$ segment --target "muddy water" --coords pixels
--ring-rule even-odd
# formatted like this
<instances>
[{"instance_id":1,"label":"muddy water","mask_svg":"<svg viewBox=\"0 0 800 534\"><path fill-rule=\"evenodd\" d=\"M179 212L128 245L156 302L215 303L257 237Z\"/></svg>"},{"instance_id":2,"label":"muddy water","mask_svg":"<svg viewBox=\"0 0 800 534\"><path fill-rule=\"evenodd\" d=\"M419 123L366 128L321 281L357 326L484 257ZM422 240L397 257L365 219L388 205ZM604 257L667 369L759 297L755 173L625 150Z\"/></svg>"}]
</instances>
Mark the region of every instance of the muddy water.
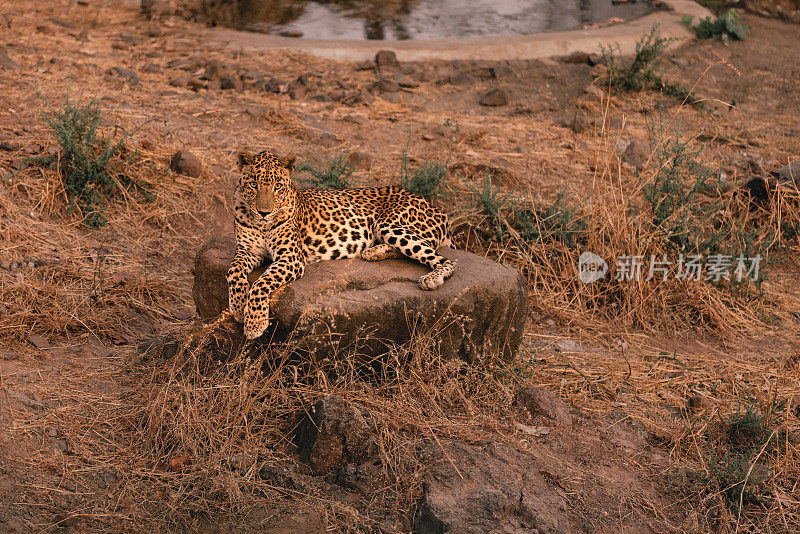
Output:
<instances>
[{"instance_id":1,"label":"muddy water","mask_svg":"<svg viewBox=\"0 0 800 534\"><path fill-rule=\"evenodd\" d=\"M628 1L616 4L609 0L207 0L205 6L206 16L215 23L242 29L273 34L288 34L310 38L339 39L429 39L513 35L576 29L616 17L627 20L644 15L654 9L647 0Z\"/></svg>"}]
</instances>

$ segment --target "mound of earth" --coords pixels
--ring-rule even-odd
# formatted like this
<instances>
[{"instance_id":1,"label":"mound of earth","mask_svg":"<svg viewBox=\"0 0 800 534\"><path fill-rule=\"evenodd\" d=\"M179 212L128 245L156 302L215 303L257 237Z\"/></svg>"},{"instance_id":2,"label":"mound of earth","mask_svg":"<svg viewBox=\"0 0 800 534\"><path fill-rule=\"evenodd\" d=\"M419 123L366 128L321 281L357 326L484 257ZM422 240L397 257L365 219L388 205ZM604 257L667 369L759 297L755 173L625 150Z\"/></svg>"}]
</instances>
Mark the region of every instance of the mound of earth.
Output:
<instances>
[{"instance_id":1,"label":"mound of earth","mask_svg":"<svg viewBox=\"0 0 800 534\"><path fill-rule=\"evenodd\" d=\"M359 355L374 356L385 352L394 344L403 344L415 337L431 343L444 358L460 358L472 362L499 356L505 359L512 358L520 344L527 312L527 298L524 279L518 270L466 252L444 248L441 254L456 263L456 273L437 291L422 291L417 284L417 279L428 271L427 267L403 258L370 263L359 259L334 260L308 265L303 277L276 291L272 298L270 312L274 323L261 339L274 343L287 341L290 337L297 350L313 352L320 357L354 349ZM217 317L228 305L226 274L235 250L234 235L230 234L210 241L200 250L195 261L193 294L199 316L206 318ZM251 274L251 283L265 271L263 266Z\"/></svg>"}]
</instances>

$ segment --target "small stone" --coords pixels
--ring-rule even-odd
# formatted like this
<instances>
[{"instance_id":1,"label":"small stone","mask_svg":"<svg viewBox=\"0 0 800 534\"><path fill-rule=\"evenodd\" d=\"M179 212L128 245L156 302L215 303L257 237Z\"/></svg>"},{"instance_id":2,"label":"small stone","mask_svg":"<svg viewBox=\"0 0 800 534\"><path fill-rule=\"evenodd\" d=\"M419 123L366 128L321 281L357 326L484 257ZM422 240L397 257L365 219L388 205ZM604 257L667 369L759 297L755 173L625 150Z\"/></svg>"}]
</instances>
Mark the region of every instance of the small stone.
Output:
<instances>
[{"instance_id":1,"label":"small stone","mask_svg":"<svg viewBox=\"0 0 800 534\"><path fill-rule=\"evenodd\" d=\"M305 97L307 93L307 88L305 82L305 78L301 77L292 81L288 85L288 93L291 99L301 99Z\"/></svg>"},{"instance_id":2,"label":"small stone","mask_svg":"<svg viewBox=\"0 0 800 534\"><path fill-rule=\"evenodd\" d=\"M315 474L327 474L339 467L343 467L349 463L365 461L377 452L377 443L373 428L366 416L359 408L336 395L329 395L317 401L308 411L295 432L294 440L304 461L308 462Z\"/></svg>"},{"instance_id":3,"label":"small stone","mask_svg":"<svg viewBox=\"0 0 800 534\"><path fill-rule=\"evenodd\" d=\"M490 72L493 79L503 79L512 78L515 74L514 70L508 65L501 64L490 68Z\"/></svg>"},{"instance_id":4,"label":"small stone","mask_svg":"<svg viewBox=\"0 0 800 534\"><path fill-rule=\"evenodd\" d=\"M376 82L372 85L372 89L381 92L387 93L391 93L396 92L400 90L400 85L396 81L386 78L382 78Z\"/></svg>"},{"instance_id":5,"label":"small stone","mask_svg":"<svg viewBox=\"0 0 800 534\"><path fill-rule=\"evenodd\" d=\"M38 349L46 349L51 348L51 344L47 339L41 336L37 335L29 336L27 340L29 344Z\"/></svg>"},{"instance_id":6,"label":"small stone","mask_svg":"<svg viewBox=\"0 0 800 534\"><path fill-rule=\"evenodd\" d=\"M10 152L14 152L18 151L22 149L22 144L16 141L10 140L7 140L0 142L0 150Z\"/></svg>"},{"instance_id":7,"label":"small stone","mask_svg":"<svg viewBox=\"0 0 800 534\"><path fill-rule=\"evenodd\" d=\"M671 60L670 61L679 67L684 68L688 67L688 62L685 58L679 57L673 57L669 59Z\"/></svg>"},{"instance_id":8,"label":"small stone","mask_svg":"<svg viewBox=\"0 0 800 534\"><path fill-rule=\"evenodd\" d=\"M770 172L771 175L777 179L780 184L794 183L796 184L800 183L800 159L790 164Z\"/></svg>"},{"instance_id":9,"label":"small stone","mask_svg":"<svg viewBox=\"0 0 800 534\"><path fill-rule=\"evenodd\" d=\"M572 417L569 412L568 408L562 399L543 386L529 385L519 391L515 396L515 404L526 409L532 417L543 417L568 426L572 425Z\"/></svg>"},{"instance_id":10,"label":"small stone","mask_svg":"<svg viewBox=\"0 0 800 534\"><path fill-rule=\"evenodd\" d=\"M361 89L363 90L348 95L343 98L342 102L347 105L367 104L368 105L373 103L375 98L369 91Z\"/></svg>"},{"instance_id":11,"label":"small stone","mask_svg":"<svg viewBox=\"0 0 800 534\"><path fill-rule=\"evenodd\" d=\"M477 79L473 76L469 74L462 72L457 73L447 77L443 80L445 83L449 83L453 85L460 86L471 86L477 84Z\"/></svg>"},{"instance_id":12,"label":"small stone","mask_svg":"<svg viewBox=\"0 0 800 534\"><path fill-rule=\"evenodd\" d=\"M374 70L376 68L376 64L374 60L370 59L356 65L355 70L358 71Z\"/></svg>"},{"instance_id":13,"label":"small stone","mask_svg":"<svg viewBox=\"0 0 800 534\"><path fill-rule=\"evenodd\" d=\"M391 50L381 50L376 53L375 60L375 64L379 67L394 67L399 66L399 62L397 56L395 52Z\"/></svg>"},{"instance_id":14,"label":"small stone","mask_svg":"<svg viewBox=\"0 0 800 534\"><path fill-rule=\"evenodd\" d=\"M170 165L171 170L174 172L192 177L199 177L202 171L202 166L200 161L195 155L188 151L183 150L175 153L171 160Z\"/></svg>"},{"instance_id":15,"label":"small stone","mask_svg":"<svg viewBox=\"0 0 800 534\"><path fill-rule=\"evenodd\" d=\"M584 89L584 93L601 99L605 97L606 93L598 87L592 84L590 84Z\"/></svg>"},{"instance_id":16,"label":"small stone","mask_svg":"<svg viewBox=\"0 0 800 534\"><path fill-rule=\"evenodd\" d=\"M39 33L45 35L53 35L55 34L55 30L50 26L45 24L40 24L42 25L37 25L35 29L37 33Z\"/></svg>"},{"instance_id":17,"label":"small stone","mask_svg":"<svg viewBox=\"0 0 800 534\"><path fill-rule=\"evenodd\" d=\"M58 431L56 428L52 427L51 426L48 430L48 435L51 437L57 437L58 435Z\"/></svg>"},{"instance_id":18,"label":"small stone","mask_svg":"<svg viewBox=\"0 0 800 534\"><path fill-rule=\"evenodd\" d=\"M129 32L123 31L118 36L119 40L126 43L133 45L137 45L142 43L142 38L134 35Z\"/></svg>"},{"instance_id":19,"label":"small stone","mask_svg":"<svg viewBox=\"0 0 800 534\"><path fill-rule=\"evenodd\" d=\"M649 145L641 140L633 139L624 150L623 157L624 161L628 162L632 166L638 170L642 170L647 163L651 152Z\"/></svg>"},{"instance_id":20,"label":"small stone","mask_svg":"<svg viewBox=\"0 0 800 534\"><path fill-rule=\"evenodd\" d=\"M421 135L421 137L422 139L428 141L432 141L435 139L434 136L428 133L425 133Z\"/></svg>"},{"instance_id":21,"label":"small stone","mask_svg":"<svg viewBox=\"0 0 800 534\"><path fill-rule=\"evenodd\" d=\"M576 64L587 64L589 59L589 53L583 52L575 52L567 56L560 58L561 63Z\"/></svg>"},{"instance_id":22,"label":"small stone","mask_svg":"<svg viewBox=\"0 0 800 534\"><path fill-rule=\"evenodd\" d=\"M559 119L556 123L560 126L572 129L575 133L580 133L588 129L591 125L591 121L581 114L577 114L571 117Z\"/></svg>"},{"instance_id":23,"label":"small stone","mask_svg":"<svg viewBox=\"0 0 800 534\"><path fill-rule=\"evenodd\" d=\"M122 41L117 40L117 41L112 42L111 47L112 49L117 50L124 51L128 51L130 47L129 43Z\"/></svg>"},{"instance_id":24,"label":"small stone","mask_svg":"<svg viewBox=\"0 0 800 534\"><path fill-rule=\"evenodd\" d=\"M146 32L149 37L160 37L164 35L164 31L162 27L156 23L152 22L148 25Z\"/></svg>"},{"instance_id":25,"label":"small stone","mask_svg":"<svg viewBox=\"0 0 800 534\"><path fill-rule=\"evenodd\" d=\"M142 72L157 74L162 72L161 68L158 64L154 63L146 63L141 69Z\"/></svg>"},{"instance_id":26,"label":"small stone","mask_svg":"<svg viewBox=\"0 0 800 534\"><path fill-rule=\"evenodd\" d=\"M106 70L105 75L111 77L117 77L122 79L131 84L138 84L140 80L136 72L131 69L124 67L120 66L116 66Z\"/></svg>"},{"instance_id":27,"label":"small stone","mask_svg":"<svg viewBox=\"0 0 800 534\"><path fill-rule=\"evenodd\" d=\"M395 76L395 80L399 87L406 88L414 88L419 87L420 83L414 80L403 74L398 74Z\"/></svg>"},{"instance_id":28,"label":"small stone","mask_svg":"<svg viewBox=\"0 0 800 534\"><path fill-rule=\"evenodd\" d=\"M64 28L70 29L74 29L76 28L75 24L70 21L63 19L55 17L51 17L46 20Z\"/></svg>"},{"instance_id":29,"label":"small stone","mask_svg":"<svg viewBox=\"0 0 800 534\"><path fill-rule=\"evenodd\" d=\"M238 75L234 74L224 74L220 79L220 85L221 89L226 90L233 90L238 92L242 91L243 87L243 83L241 79Z\"/></svg>"},{"instance_id":30,"label":"small stone","mask_svg":"<svg viewBox=\"0 0 800 534\"><path fill-rule=\"evenodd\" d=\"M507 105L509 100L506 92L502 89L493 89L487 93L482 96L479 100L479 105L494 107Z\"/></svg>"},{"instance_id":31,"label":"small stone","mask_svg":"<svg viewBox=\"0 0 800 534\"><path fill-rule=\"evenodd\" d=\"M5 15L4 14L0 14L0 27L9 28L11 27L11 23L9 18Z\"/></svg>"},{"instance_id":32,"label":"small stone","mask_svg":"<svg viewBox=\"0 0 800 534\"><path fill-rule=\"evenodd\" d=\"M286 30L278 33L279 36L293 38L299 38L303 36L304 35L302 31L296 30Z\"/></svg>"},{"instance_id":33,"label":"small stone","mask_svg":"<svg viewBox=\"0 0 800 534\"><path fill-rule=\"evenodd\" d=\"M19 354L13 351L2 351L4 352L0 352L0 359L5 360L16 360L19 358Z\"/></svg>"},{"instance_id":34,"label":"small stone","mask_svg":"<svg viewBox=\"0 0 800 534\"><path fill-rule=\"evenodd\" d=\"M329 103L333 101L333 100L330 95L329 95L325 93L321 93L313 95L308 99L316 102Z\"/></svg>"},{"instance_id":35,"label":"small stone","mask_svg":"<svg viewBox=\"0 0 800 534\"><path fill-rule=\"evenodd\" d=\"M4 47L0 46L0 70L16 70L20 68L20 65L17 63L9 56Z\"/></svg>"},{"instance_id":36,"label":"small stone","mask_svg":"<svg viewBox=\"0 0 800 534\"><path fill-rule=\"evenodd\" d=\"M145 138L140 141L140 145L143 149L148 150L153 150L155 147L155 143L149 138Z\"/></svg>"},{"instance_id":37,"label":"small stone","mask_svg":"<svg viewBox=\"0 0 800 534\"><path fill-rule=\"evenodd\" d=\"M713 404L707 396L703 394L696 394L689 397L688 401L688 405L689 409L695 412L708 410L712 408Z\"/></svg>"}]
</instances>

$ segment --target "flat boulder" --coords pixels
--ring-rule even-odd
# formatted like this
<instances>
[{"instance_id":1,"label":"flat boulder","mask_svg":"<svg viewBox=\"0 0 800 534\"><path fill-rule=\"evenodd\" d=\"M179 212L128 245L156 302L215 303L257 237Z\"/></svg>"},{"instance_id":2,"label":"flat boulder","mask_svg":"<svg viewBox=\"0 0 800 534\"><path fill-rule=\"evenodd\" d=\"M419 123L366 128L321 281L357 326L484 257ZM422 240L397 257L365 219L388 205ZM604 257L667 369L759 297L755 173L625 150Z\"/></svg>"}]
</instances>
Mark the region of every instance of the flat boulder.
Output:
<instances>
[{"instance_id":1,"label":"flat boulder","mask_svg":"<svg viewBox=\"0 0 800 534\"><path fill-rule=\"evenodd\" d=\"M515 269L467 252L442 247L440 253L457 264L455 274L436 291L425 291L418 288L417 279L428 271L427 267L408 259L393 259L370 263L359 258L327 261L307 265L304 276L273 293L270 306L271 327L260 339L260 343L281 343L291 338L295 350L313 352L318 359L347 350L370 357L385 353L395 344L403 344L415 337L428 343L445 358L459 358L472 362L501 358L507 360L513 357L521 342L527 311L526 287L521 273ZM200 249L195 259L193 295L199 316L210 319L217 316L229 306L226 274L236 248L233 233L212 240ZM251 283L265 271L263 265L250 276Z\"/></svg>"}]
</instances>

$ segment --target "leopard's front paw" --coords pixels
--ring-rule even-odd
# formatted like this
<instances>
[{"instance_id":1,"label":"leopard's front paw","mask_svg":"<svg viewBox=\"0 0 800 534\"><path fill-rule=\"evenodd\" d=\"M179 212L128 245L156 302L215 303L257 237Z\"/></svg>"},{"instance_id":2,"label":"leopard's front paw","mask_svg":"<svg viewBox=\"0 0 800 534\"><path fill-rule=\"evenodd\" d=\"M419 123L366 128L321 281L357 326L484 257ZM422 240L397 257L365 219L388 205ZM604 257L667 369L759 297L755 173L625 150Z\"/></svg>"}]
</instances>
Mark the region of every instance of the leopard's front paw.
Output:
<instances>
[{"instance_id":1,"label":"leopard's front paw","mask_svg":"<svg viewBox=\"0 0 800 534\"><path fill-rule=\"evenodd\" d=\"M252 306L248 303L245 313L244 324L244 329L245 337L249 340L254 340L261 336L267 329L269 325L269 308L265 305Z\"/></svg>"},{"instance_id":2,"label":"leopard's front paw","mask_svg":"<svg viewBox=\"0 0 800 534\"><path fill-rule=\"evenodd\" d=\"M245 319L246 302L249 293L240 289L235 289L229 286L229 309L234 319L239 323L243 323Z\"/></svg>"}]
</instances>

